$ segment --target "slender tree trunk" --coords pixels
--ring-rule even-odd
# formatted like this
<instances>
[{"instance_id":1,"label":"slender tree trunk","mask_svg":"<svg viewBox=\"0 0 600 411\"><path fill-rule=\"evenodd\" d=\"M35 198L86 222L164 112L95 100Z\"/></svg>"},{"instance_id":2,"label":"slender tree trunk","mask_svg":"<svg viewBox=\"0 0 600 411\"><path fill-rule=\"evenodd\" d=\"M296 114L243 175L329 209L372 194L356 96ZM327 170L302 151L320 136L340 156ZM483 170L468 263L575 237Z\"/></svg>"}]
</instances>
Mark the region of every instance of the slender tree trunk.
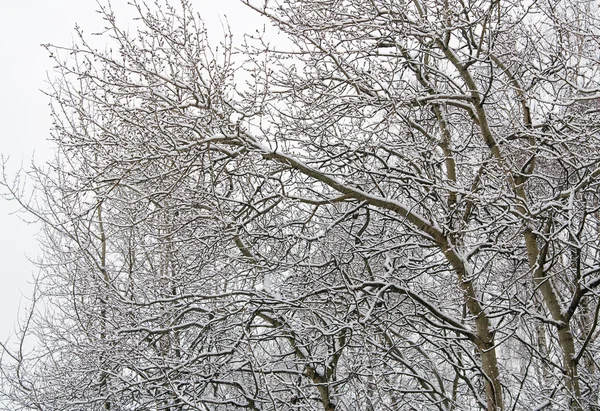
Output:
<instances>
[{"instance_id":1,"label":"slender tree trunk","mask_svg":"<svg viewBox=\"0 0 600 411\"><path fill-rule=\"evenodd\" d=\"M488 411L501 411L504 409L502 393L502 386L500 380L494 337L491 331L490 322L488 317L481 305L473 283L471 279L467 277L467 271L464 263L454 251L450 250L447 244L442 248L445 254L457 273L459 284L463 292L466 306L468 311L475 319L476 333L477 339L476 344L481 356L482 367L485 378L485 391Z\"/></svg>"},{"instance_id":2,"label":"slender tree trunk","mask_svg":"<svg viewBox=\"0 0 600 411\"><path fill-rule=\"evenodd\" d=\"M100 262L100 269L103 281L102 288L108 287L109 279L106 266L107 262L107 242L102 215L102 203L100 203L97 208L100 245L101 249ZM105 344L106 336L106 324L108 296L104 295L100 295L100 302L101 307L100 316L100 339L103 344ZM101 351L100 363L102 368L101 373L101 388L106 394L108 379L108 374L105 370L106 366L105 356L105 352ZM106 410L111 410L111 403L107 399L103 404L103 408ZM102 346L102 350L106 349Z\"/></svg>"},{"instance_id":3,"label":"slender tree trunk","mask_svg":"<svg viewBox=\"0 0 600 411\"><path fill-rule=\"evenodd\" d=\"M552 284L552 280L546 274L544 270L545 256L545 249L541 255L537 244L537 240L536 236L531 229L526 229L524 233L530 266L534 273L534 278L536 286L540 289L543 300L553 319L558 324L557 329L559 345L562 353L563 367L565 378L565 385L570 397L570 410L575 411L582 411L580 400L581 396L577 366L575 359L575 346L569 323L569 319L564 318L562 307Z\"/></svg>"}]
</instances>

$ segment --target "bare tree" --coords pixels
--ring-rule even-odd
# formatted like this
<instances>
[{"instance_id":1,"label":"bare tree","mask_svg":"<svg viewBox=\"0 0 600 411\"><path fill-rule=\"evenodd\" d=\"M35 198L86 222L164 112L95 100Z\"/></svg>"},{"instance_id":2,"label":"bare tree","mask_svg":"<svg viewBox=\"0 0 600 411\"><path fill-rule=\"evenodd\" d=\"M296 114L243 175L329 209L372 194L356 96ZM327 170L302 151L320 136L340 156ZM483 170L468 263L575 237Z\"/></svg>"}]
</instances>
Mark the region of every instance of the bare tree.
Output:
<instances>
[{"instance_id":1,"label":"bare tree","mask_svg":"<svg viewBox=\"0 0 600 411\"><path fill-rule=\"evenodd\" d=\"M41 347L29 357L6 348L5 394L25 408L47 410L94 408L132 410L309 409L422 410L598 409L598 333L600 269L600 179L599 65L600 15L597 1L396 1L372 0L261 2L241 0L248 9L267 18L284 39L275 47L260 33L235 46L228 34L218 47L210 47L201 21L185 0L178 7L137 5L141 25L134 35L120 29L109 7L102 8L111 47L99 52L82 35L74 47L47 46L58 68L53 90L57 159L48 170L31 173L39 189L39 204L21 203L45 223L47 252L39 290L47 308L27 330L38 337ZM4 183L15 198L19 191Z\"/></svg>"}]
</instances>

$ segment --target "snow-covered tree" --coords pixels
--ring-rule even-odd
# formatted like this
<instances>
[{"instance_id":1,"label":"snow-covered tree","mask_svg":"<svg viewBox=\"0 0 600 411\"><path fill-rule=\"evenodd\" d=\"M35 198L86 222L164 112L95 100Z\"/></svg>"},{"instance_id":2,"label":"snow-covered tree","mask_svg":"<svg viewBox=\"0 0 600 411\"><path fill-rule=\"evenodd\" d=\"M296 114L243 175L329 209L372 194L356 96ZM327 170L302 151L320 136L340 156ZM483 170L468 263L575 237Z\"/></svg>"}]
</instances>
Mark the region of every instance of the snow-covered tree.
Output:
<instances>
[{"instance_id":1,"label":"snow-covered tree","mask_svg":"<svg viewBox=\"0 0 600 411\"><path fill-rule=\"evenodd\" d=\"M266 18L273 27L237 42L228 35L218 47L210 46L201 20L188 3L136 5L140 17L135 34L121 29L110 9L104 7L106 49L92 47L82 35L73 47L47 46L58 70L53 83L55 162L30 174L38 189L35 203L19 200L45 224L45 254L34 309L21 337L35 335L39 347L30 354L4 347L4 394L18 407L43 410L113 409L118 410L422 410L597 409L600 386L598 326L600 289L600 4L596 1L343 0L241 1L239 5Z\"/></svg>"}]
</instances>

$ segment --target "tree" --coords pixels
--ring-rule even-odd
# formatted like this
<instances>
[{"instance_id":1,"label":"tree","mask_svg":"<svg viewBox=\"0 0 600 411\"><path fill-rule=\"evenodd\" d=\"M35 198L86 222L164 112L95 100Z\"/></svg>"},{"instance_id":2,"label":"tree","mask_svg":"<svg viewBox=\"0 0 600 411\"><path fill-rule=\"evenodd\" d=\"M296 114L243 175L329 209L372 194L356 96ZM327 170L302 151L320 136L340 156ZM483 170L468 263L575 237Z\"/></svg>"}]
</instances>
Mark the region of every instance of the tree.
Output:
<instances>
[{"instance_id":1,"label":"tree","mask_svg":"<svg viewBox=\"0 0 600 411\"><path fill-rule=\"evenodd\" d=\"M73 48L47 46L59 69L53 91L57 159L50 169L33 171L40 203L21 203L45 224L46 257L38 294L48 312L35 314L22 336L34 333L42 344L30 357L5 349L5 394L26 409L211 410L227 409L426 410L598 409L600 244L599 57L599 15L597 1L400 1L372 0L264 2L242 1L245 6L268 19L286 41L274 48L260 33L236 47L228 34L218 48L209 46L202 23L185 0L180 7L136 5L140 18L138 32L132 35L120 29L110 8L102 7L112 48L99 52L82 36Z\"/></svg>"}]
</instances>

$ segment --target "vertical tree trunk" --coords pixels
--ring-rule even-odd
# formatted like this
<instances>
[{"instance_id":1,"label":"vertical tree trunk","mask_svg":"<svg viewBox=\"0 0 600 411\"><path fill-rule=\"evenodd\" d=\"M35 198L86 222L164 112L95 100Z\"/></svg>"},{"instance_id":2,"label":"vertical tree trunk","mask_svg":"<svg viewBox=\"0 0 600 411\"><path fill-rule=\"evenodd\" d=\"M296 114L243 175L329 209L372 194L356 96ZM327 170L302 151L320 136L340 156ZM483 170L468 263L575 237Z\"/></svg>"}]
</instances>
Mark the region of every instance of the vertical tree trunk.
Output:
<instances>
[{"instance_id":1,"label":"vertical tree trunk","mask_svg":"<svg viewBox=\"0 0 600 411\"><path fill-rule=\"evenodd\" d=\"M100 302L101 308L100 313L100 339L103 345L100 356L101 376L101 389L106 395L108 380L108 374L105 370L106 366L104 347L106 336L106 324L108 296L100 294ZM101 201L97 207L98 222L100 245L100 268L103 283L100 287L104 288L108 287L109 281L108 274L106 266L107 262L107 243L102 216L102 203ZM103 404L103 408L106 410L111 410L111 403L107 399Z\"/></svg>"},{"instance_id":2,"label":"vertical tree trunk","mask_svg":"<svg viewBox=\"0 0 600 411\"><path fill-rule=\"evenodd\" d=\"M540 289L543 300L553 319L558 324L557 329L559 345L562 353L563 367L565 378L565 386L571 398L570 403L570 410L575 411L582 411L580 400L581 394L577 369L577 364L575 360L575 346L568 319L564 318L562 307L554 289L551 278L547 276L544 270L545 258L546 249L541 254L537 244L537 238L531 229L527 228L524 233L526 246L528 254L529 265L533 271L536 286Z\"/></svg>"},{"instance_id":3,"label":"vertical tree trunk","mask_svg":"<svg viewBox=\"0 0 600 411\"><path fill-rule=\"evenodd\" d=\"M443 251L454 268L457 274L459 284L464 294L465 304L470 315L475 318L476 332L477 338L476 345L481 354L482 367L485 378L485 388L487 407L487 411L501 411L504 409L502 393L502 386L500 380L497 358L493 334L492 335L489 319L481 305L476 291L472 281L467 275L467 272L464 261L446 244L443 245Z\"/></svg>"}]
</instances>

